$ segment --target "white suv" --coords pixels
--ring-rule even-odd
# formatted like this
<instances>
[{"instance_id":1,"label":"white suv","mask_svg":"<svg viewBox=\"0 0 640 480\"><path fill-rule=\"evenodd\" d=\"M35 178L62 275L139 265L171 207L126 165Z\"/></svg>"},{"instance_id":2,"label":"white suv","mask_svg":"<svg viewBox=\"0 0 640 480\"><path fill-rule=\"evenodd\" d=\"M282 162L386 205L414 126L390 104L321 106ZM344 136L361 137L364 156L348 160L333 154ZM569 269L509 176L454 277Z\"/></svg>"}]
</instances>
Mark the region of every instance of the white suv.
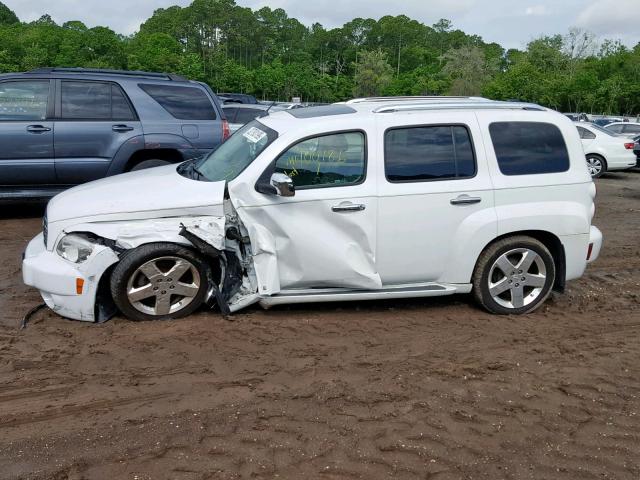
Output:
<instances>
[{"instance_id":1,"label":"white suv","mask_svg":"<svg viewBox=\"0 0 640 480\"><path fill-rule=\"evenodd\" d=\"M562 290L566 281L581 277L587 264L598 256L603 239L599 230L591 225L596 190L586 167L579 135L569 118L536 105L495 102L479 98L423 98L358 99L342 104L278 112L245 125L210 156L200 160L112 177L77 187L55 197L48 206L43 232L31 241L24 255L23 274L25 283L39 289L47 305L62 316L89 321L103 321L118 311L135 320L175 318L193 313L204 301L228 314L256 302L265 307L295 303L439 296L472 292L484 308L498 314L526 314L541 305L553 289Z\"/></svg>"}]
</instances>

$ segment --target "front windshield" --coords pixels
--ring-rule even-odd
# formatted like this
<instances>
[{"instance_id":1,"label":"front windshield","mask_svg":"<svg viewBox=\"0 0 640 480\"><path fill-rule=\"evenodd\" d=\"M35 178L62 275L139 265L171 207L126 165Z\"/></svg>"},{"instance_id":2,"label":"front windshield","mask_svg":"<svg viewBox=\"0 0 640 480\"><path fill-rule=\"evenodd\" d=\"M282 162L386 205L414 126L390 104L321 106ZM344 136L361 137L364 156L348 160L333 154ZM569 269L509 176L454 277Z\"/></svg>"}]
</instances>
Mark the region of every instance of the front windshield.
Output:
<instances>
[{"instance_id":1,"label":"front windshield","mask_svg":"<svg viewBox=\"0 0 640 480\"><path fill-rule=\"evenodd\" d=\"M277 132L256 121L252 121L240 129L208 156L201 160L197 166L197 172L209 181L230 181L234 179L258 157L278 136Z\"/></svg>"}]
</instances>

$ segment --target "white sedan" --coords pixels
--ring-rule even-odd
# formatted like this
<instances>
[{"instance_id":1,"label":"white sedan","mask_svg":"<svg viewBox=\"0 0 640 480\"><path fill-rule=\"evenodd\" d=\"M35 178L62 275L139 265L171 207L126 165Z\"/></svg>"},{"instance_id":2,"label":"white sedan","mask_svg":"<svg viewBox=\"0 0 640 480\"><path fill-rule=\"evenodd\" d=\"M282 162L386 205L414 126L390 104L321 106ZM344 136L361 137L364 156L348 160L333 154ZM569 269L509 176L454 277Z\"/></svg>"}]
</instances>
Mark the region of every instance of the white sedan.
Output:
<instances>
[{"instance_id":1,"label":"white sedan","mask_svg":"<svg viewBox=\"0 0 640 480\"><path fill-rule=\"evenodd\" d=\"M593 178L597 178L607 171L622 170L626 170L635 167L637 162L636 157L633 151L634 145L633 141L625 138L616 136L611 132L592 123L580 122L575 122L577 128L581 138L586 157L587 164L589 172Z\"/></svg>"}]
</instances>

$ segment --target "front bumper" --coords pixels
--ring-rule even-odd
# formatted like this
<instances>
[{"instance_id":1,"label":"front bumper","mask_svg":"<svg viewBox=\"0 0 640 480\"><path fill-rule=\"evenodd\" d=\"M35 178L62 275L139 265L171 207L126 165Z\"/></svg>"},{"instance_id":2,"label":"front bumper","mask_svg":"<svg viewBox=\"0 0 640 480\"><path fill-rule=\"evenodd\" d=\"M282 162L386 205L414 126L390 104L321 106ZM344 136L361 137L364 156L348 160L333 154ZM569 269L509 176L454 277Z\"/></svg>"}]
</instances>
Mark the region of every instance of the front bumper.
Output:
<instances>
[{"instance_id":1,"label":"front bumper","mask_svg":"<svg viewBox=\"0 0 640 480\"><path fill-rule=\"evenodd\" d=\"M22 266L23 280L26 285L34 287L39 290L43 299L49 308L60 315L72 319L92 322L96 320L96 296L100 280L107 268L118 261L118 256L109 247L97 245L90 257L81 264L74 264L60 257L57 253L46 250L42 234L38 234L28 245L25 251ZM81 293L78 289L78 282L83 284Z\"/></svg>"}]
</instances>

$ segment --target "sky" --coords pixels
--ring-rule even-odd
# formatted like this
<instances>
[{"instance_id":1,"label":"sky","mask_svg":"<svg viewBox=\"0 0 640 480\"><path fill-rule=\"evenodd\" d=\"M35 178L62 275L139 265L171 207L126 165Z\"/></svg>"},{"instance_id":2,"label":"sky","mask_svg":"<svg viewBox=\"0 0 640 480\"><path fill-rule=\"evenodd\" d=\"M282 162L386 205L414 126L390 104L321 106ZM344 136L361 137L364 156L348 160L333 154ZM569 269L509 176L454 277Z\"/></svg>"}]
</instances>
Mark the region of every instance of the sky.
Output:
<instances>
[{"instance_id":1,"label":"sky","mask_svg":"<svg viewBox=\"0 0 640 480\"><path fill-rule=\"evenodd\" d=\"M620 40L628 46L635 46L640 40L640 0L394 0L236 0L237 4L255 9L265 6L284 9L289 15L308 25L318 22L329 28L339 26L356 17L380 18L385 15L405 15L429 25L436 23L440 18L450 19L454 26L470 34L478 34L489 42L496 42L507 48L524 48L528 42L542 35L561 33L565 35L572 26L592 31L601 39L607 38ZM70 20L80 20L90 27L101 25L107 26L119 33L130 34L138 30L140 23L150 16L155 9L176 5L187 6L192 0L1 0L24 21L33 21L48 12L58 24Z\"/></svg>"}]
</instances>

